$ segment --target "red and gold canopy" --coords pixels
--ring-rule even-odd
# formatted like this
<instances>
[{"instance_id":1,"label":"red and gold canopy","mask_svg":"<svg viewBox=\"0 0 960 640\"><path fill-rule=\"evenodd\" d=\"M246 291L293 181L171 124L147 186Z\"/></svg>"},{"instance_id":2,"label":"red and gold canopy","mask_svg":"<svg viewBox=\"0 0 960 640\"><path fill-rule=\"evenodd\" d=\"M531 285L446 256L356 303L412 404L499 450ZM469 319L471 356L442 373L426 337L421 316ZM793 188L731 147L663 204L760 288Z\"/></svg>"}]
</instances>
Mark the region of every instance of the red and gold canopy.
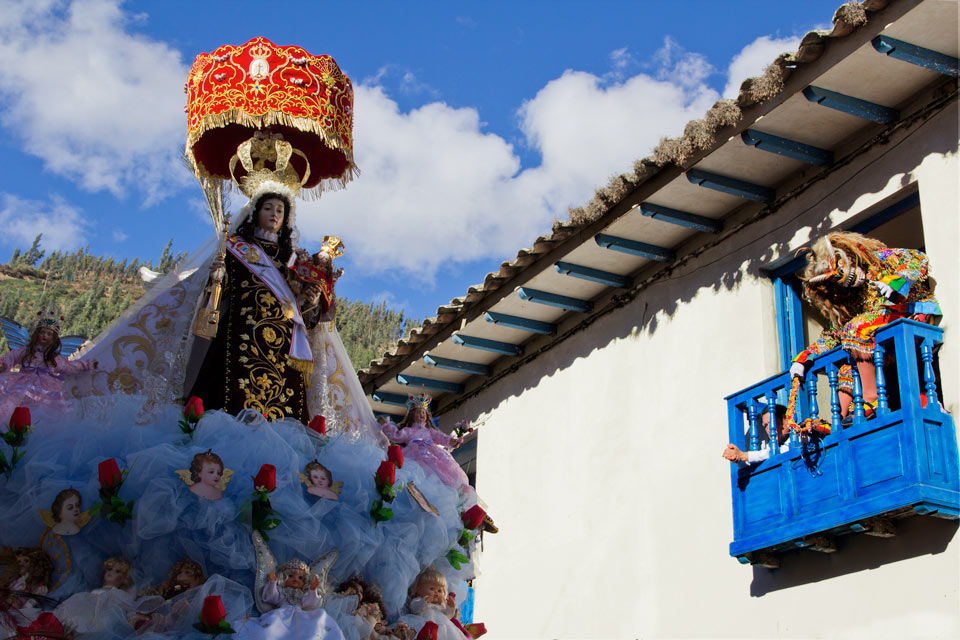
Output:
<instances>
[{"instance_id":1,"label":"red and gold canopy","mask_svg":"<svg viewBox=\"0 0 960 640\"><path fill-rule=\"evenodd\" d=\"M231 178L230 161L241 143L251 138L257 130L279 134L304 156L295 153L290 162L299 175L305 175L304 161L309 162L309 177L302 188L319 190L332 181L342 185L351 179L355 168L352 151L353 88L330 55L315 56L297 46L277 46L262 36L239 46L224 45L211 52L198 55L189 73L186 86L188 126L186 154L200 177L227 180Z\"/></svg>"}]
</instances>

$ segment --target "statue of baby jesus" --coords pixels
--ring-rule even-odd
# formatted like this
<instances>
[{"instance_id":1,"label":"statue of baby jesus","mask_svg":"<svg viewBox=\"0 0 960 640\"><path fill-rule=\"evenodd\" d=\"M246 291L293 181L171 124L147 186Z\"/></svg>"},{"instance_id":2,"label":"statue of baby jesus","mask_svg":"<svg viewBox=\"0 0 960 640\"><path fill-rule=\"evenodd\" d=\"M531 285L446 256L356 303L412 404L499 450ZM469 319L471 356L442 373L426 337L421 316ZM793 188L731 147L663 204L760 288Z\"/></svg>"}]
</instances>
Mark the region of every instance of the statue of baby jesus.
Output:
<instances>
[{"instance_id":1,"label":"statue of baby jesus","mask_svg":"<svg viewBox=\"0 0 960 640\"><path fill-rule=\"evenodd\" d=\"M291 268L296 278L290 283L291 291L307 299L301 312L306 313L316 307L320 321L330 321L335 313L335 283L343 273L342 267L334 269L333 260L344 253L344 247L339 237L333 236L324 236L322 249L311 257L306 251L299 250L296 255L296 260Z\"/></svg>"}]
</instances>

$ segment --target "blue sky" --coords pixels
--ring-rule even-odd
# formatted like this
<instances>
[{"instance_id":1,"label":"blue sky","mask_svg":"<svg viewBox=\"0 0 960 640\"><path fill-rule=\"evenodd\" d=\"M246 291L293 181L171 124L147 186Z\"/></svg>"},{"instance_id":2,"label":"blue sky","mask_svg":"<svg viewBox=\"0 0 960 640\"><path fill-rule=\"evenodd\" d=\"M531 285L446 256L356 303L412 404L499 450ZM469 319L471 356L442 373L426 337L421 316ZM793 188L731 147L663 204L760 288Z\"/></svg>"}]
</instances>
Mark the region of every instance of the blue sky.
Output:
<instances>
[{"instance_id":1,"label":"blue sky","mask_svg":"<svg viewBox=\"0 0 960 640\"><path fill-rule=\"evenodd\" d=\"M338 294L363 300L382 299L416 317L426 317L549 229L553 220L589 200L593 190L649 152L661 137L679 134L687 120L700 117L718 97L732 97L744 77L757 74L782 51L793 51L804 32L827 27L838 0L795 3L686 1L664 2L563 1L463 2L241 2L6 0L0 13L0 152L0 225L0 260L7 260L14 246L25 246L42 230L47 250L88 246L96 254L157 259L169 238L178 252L196 247L211 230L196 185L178 161L185 134L183 83L194 56L225 44L240 44L260 34L279 44L297 44L316 54L330 54L355 82L355 158L363 174L346 189L297 206L303 246L315 249L324 234L342 235L347 248Z\"/></svg>"}]
</instances>

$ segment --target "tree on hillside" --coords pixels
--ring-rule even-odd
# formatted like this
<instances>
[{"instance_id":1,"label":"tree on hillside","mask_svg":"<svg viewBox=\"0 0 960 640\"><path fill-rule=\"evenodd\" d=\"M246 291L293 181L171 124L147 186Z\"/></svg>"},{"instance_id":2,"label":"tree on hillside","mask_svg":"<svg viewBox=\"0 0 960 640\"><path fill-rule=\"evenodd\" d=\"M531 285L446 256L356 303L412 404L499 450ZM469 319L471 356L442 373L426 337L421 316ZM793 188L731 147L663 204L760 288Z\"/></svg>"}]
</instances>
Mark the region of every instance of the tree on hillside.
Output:
<instances>
[{"instance_id":1,"label":"tree on hillside","mask_svg":"<svg viewBox=\"0 0 960 640\"><path fill-rule=\"evenodd\" d=\"M40 242L43 234L39 233L35 238L30 248L25 253L20 254L19 249L15 251L14 258L11 259L11 266L35 266L37 262L43 258L45 252L39 249Z\"/></svg>"}]
</instances>

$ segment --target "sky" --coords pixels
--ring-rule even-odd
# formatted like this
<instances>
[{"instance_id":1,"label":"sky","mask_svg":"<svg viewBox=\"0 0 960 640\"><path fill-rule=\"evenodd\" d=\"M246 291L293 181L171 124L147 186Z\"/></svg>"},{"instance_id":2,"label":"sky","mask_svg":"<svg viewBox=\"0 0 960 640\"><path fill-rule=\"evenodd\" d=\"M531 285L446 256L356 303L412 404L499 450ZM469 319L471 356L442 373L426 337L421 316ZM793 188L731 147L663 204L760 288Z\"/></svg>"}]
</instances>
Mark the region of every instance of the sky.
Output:
<instances>
[{"instance_id":1,"label":"sky","mask_svg":"<svg viewBox=\"0 0 960 640\"><path fill-rule=\"evenodd\" d=\"M0 261L7 261L15 246L26 248L40 231L45 251L88 247L92 254L157 260L170 239L176 252L193 250L213 231L199 188L180 161L186 132L184 82L195 55L263 35L279 45L296 44L317 55L330 54L355 85L354 156L362 174L345 189L297 205L302 247L317 250L324 235L340 235L346 247L338 296L385 303L417 319L427 317L550 229L554 219L566 219L568 208L586 203L596 189L649 153L662 137L680 135L686 122L703 116L716 99L735 96L742 79L758 74L782 52L795 50L806 31L828 27L839 0L802 2L681 0L671 2L592 0L357 2L233 2L78 0L0 0L0 226ZM239 198L230 203L234 212L244 204Z\"/></svg>"}]
</instances>

